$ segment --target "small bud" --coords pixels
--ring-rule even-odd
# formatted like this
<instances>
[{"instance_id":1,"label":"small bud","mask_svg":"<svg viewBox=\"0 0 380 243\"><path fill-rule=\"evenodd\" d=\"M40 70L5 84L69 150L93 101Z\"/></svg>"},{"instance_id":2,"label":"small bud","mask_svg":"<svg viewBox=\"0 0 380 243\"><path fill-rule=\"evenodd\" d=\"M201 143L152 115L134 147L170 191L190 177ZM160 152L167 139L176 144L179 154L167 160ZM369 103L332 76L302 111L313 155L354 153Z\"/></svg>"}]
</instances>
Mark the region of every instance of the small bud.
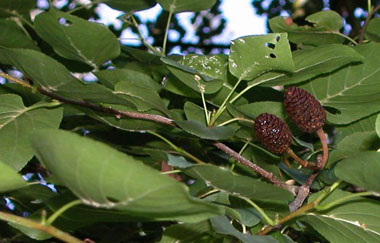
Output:
<instances>
[{"instance_id":1,"label":"small bud","mask_svg":"<svg viewBox=\"0 0 380 243\"><path fill-rule=\"evenodd\" d=\"M266 113L262 113L255 119L255 123L254 128L259 141L262 143L265 148L272 152L277 154L281 154L288 150L290 146L292 139L291 133L289 128L285 122L278 117L272 114Z\"/></svg>"}]
</instances>

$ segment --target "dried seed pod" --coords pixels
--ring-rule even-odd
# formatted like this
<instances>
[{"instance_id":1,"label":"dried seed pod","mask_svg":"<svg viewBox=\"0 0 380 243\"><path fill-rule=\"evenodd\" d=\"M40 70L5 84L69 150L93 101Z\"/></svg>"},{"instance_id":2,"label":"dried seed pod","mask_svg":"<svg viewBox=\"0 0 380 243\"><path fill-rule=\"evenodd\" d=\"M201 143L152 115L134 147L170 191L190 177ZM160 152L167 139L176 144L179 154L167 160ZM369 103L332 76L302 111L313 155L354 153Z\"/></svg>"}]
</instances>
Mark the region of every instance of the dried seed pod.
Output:
<instances>
[{"instance_id":1,"label":"dried seed pod","mask_svg":"<svg viewBox=\"0 0 380 243\"><path fill-rule=\"evenodd\" d=\"M292 87L285 90L284 103L285 109L288 115L294 124L301 130L308 133L312 133L320 129L325 124L326 118L326 114L324 109L316 98L312 95L306 91L300 88L296 87Z\"/></svg>"},{"instance_id":2,"label":"dried seed pod","mask_svg":"<svg viewBox=\"0 0 380 243\"><path fill-rule=\"evenodd\" d=\"M288 150L292 140L290 129L284 121L278 117L272 114L267 113L263 113L256 117L254 126L258 140L262 143L265 148L274 153L281 154Z\"/></svg>"}]
</instances>

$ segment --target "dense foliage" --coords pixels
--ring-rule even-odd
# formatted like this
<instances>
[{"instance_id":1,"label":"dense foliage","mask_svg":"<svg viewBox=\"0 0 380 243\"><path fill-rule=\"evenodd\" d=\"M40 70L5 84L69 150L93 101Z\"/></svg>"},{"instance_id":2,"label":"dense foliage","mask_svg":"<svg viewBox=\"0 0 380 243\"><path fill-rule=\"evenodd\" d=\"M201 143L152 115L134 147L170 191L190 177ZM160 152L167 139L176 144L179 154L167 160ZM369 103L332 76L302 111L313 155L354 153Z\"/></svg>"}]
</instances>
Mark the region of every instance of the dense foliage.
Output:
<instances>
[{"instance_id":1,"label":"dense foliage","mask_svg":"<svg viewBox=\"0 0 380 243\"><path fill-rule=\"evenodd\" d=\"M0 239L4 242L55 242L59 239L66 242L310 242L380 242L379 164L380 108L380 19L372 17L379 7L369 7L369 14L357 39L342 34L343 18L335 11L321 11L306 17L307 25L299 25L290 18L275 17L268 21L273 34L241 37L231 41L229 54L209 54L167 55L167 35L170 22L177 13L187 11L196 12L214 7L215 0L173 0L97 1L127 13L119 18L139 32L134 12L160 4L167 17L161 46L152 46L142 38L146 50L121 45L113 32L108 27L73 14L84 9L47 9L31 20L29 13L35 6L35 0L0 0L0 76L5 82L0 88ZM83 79L89 72L96 77L96 81L86 83Z\"/></svg>"}]
</instances>

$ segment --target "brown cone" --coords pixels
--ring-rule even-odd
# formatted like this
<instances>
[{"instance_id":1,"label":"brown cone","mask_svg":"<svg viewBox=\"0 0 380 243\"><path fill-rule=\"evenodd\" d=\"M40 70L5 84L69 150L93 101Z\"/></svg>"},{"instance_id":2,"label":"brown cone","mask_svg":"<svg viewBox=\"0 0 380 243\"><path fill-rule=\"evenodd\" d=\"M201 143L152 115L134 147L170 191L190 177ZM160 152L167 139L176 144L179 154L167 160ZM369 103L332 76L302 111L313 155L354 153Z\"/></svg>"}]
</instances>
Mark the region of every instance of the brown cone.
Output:
<instances>
[{"instance_id":1,"label":"brown cone","mask_svg":"<svg viewBox=\"0 0 380 243\"><path fill-rule=\"evenodd\" d=\"M263 145L266 149L274 153L279 154L284 153L289 147L291 143L292 139L290 129L284 121L278 117L272 114L267 113L263 113L256 117L254 127L258 139Z\"/></svg>"},{"instance_id":2,"label":"brown cone","mask_svg":"<svg viewBox=\"0 0 380 243\"><path fill-rule=\"evenodd\" d=\"M288 115L294 124L301 130L308 133L312 133L316 131L322 127L325 123L326 119L326 114L324 109L316 98L312 95L306 91L300 88L296 87L292 87L285 90L284 103L285 109Z\"/></svg>"}]
</instances>

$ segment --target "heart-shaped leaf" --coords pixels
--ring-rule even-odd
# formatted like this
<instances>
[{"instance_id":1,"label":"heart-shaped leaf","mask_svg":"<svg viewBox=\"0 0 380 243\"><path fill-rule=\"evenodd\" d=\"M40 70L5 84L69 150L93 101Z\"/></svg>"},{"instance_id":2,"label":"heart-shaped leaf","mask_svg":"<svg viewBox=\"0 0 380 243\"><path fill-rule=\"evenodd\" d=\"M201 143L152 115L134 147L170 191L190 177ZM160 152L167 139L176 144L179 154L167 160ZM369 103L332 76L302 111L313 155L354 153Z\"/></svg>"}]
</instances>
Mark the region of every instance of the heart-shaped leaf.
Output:
<instances>
[{"instance_id":1,"label":"heart-shaped leaf","mask_svg":"<svg viewBox=\"0 0 380 243\"><path fill-rule=\"evenodd\" d=\"M191 197L185 185L174 180L145 165L141 162L102 143L66 131L49 129L38 132L32 136L32 144L39 160L66 186L81 199L83 203L92 206L120 210L135 216L145 217L154 220L180 220L186 222L197 222L224 213L223 208Z\"/></svg>"},{"instance_id":2,"label":"heart-shaped leaf","mask_svg":"<svg viewBox=\"0 0 380 243\"><path fill-rule=\"evenodd\" d=\"M286 33L271 34L256 36L241 37L232 41L231 42L229 61L229 71L235 76L240 79L247 80L251 80L266 72L274 70L289 71L289 72L294 70L294 65L289 44Z\"/></svg>"},{"instance_id":3,"label":"heart-shaped leaf","mask_svg":"<svg viewBox=\"0 0 380 243\"><path fill-rule=\"evenodd\" d=\"M38 35L52 46L57 54L68 59L83 62L96 69L100 65L107 61L116 57L120 54L120 45L115 35L104 25L87 21L78 17L51 8L48 12L40 13L35 19L34 26Z\"/></svg>"}]
</instances>

